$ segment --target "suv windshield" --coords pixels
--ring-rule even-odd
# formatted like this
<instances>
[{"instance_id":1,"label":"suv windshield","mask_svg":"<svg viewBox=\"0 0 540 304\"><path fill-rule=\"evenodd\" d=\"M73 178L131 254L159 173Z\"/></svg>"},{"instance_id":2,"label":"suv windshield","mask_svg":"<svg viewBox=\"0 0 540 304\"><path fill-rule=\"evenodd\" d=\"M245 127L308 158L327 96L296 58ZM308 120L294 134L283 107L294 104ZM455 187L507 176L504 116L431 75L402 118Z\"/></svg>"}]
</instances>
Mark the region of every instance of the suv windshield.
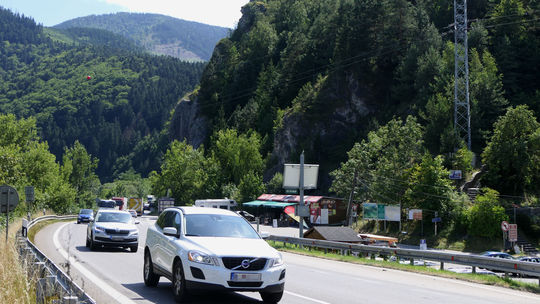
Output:
<instances>
[{"instance_id":1,"label":"suv windshield","mask_svg":"<svg viewBox=\"0 0 540 304\"><path fill-rule=\"evenodd\" d=\"M251 238L259 238L259 236L252 226L241 217L224 215L210 214L189 214L185 216L186 220L186 236L217 237Z\"/></svg>"},{"instance_id":2,"label":"suv windshield","mask_svg":"<svg viewBox=\"0 0 540 304\"><path fill-rule=\"evenodd\" d=\"M81 209L80 212L80 214L92 214L93 212L93 210L89 209Z\"/></svg>"},{"instance_id":3,"label":"suv windshield","mask_svg":"<svg viewBox=\"0 0 540 304\"><path fill-rule=\"evenodd\" d=\"M128 223L132 220L132 216L131 214L122 212L123 213L117 212L119 213L106 212L102 212L104 213L98 213L96 220L96 222L115 222Z\"/></svg>"}]
</instances>

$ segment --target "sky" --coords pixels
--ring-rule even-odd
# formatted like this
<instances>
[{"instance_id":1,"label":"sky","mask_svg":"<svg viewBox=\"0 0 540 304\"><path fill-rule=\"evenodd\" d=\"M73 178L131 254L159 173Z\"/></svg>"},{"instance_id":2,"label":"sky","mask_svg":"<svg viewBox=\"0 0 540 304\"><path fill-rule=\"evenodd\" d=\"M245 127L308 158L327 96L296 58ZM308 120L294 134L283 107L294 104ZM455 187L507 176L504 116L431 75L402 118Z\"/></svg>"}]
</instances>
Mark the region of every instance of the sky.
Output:
<instances>
[{"instance_id":1,"label":"sky","mask_svg":"<svg viewBox=\"0 0 540 304\"><path fill-rule=\"evenodd\" d=\"M98 15L119 12L150 13L154 13L166 15L181 19L230 28L234 28L241 16L241 7L250 1L248 0L0 0L0 6L7 8L17 13L33 18L36 22L48 27L56 25L64 21L93 14Z\"/></svg>"}]
</instances>

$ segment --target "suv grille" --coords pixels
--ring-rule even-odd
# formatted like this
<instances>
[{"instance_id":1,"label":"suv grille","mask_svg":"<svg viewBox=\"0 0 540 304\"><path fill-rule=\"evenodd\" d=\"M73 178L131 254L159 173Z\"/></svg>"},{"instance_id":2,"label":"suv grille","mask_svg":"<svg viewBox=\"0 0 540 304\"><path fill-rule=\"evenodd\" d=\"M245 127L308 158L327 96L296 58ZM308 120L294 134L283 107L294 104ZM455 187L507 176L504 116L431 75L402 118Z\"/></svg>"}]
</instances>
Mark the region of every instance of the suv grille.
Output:
<instances>
[{"instance_id":1,"label":"suv grille","mask_svg":"<svg viewBox=\"0 0 540 304\"><path fill-rule=\"evenodd\" d=\"M107 234L112 235L125 235L129 234L129 230L118 230L118 231L114 229L107 229L105 230Z\"/></svg>"},{"instance_id":2,"label":"suv grille","mask_svg":"<svg viewBox=\"0 0 540 304\"><path fill-rule=\"evenodd\" d=\"M255 271L264 269L265 265L266 265L267 259L265 258L260 258L250 263L248 267L246 268L242 267L242 261L246 260L250 261L255 259L257 258L251 257L223 257L222 260L226 268L231 269L236 268L233 270L238 271Z\"/></svg>"}]
</instances>

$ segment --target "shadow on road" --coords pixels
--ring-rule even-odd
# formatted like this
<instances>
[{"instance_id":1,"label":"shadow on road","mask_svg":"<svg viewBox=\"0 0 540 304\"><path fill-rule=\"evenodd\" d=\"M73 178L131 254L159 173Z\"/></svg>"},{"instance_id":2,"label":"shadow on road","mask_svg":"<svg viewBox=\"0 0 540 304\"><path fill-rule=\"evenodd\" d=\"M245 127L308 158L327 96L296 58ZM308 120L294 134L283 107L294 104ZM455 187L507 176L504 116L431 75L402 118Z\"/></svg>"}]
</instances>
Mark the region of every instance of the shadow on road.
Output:
<instances>
[{"instance_id":1,"label":"shadow on road","mask_svg":"<svg viewBox=\"0 0 540 304\"><path fill-rule=\"evenodd\" d=\"M118 247L98 247L93 251L112 252L131 252L130 249ZM81 246L76 246L75 249L80 252L90 252L91 250L85 246L83 245L79 245Z\"/></svg>"},{"instance_id":2,"label":"shadow on road","mask_svg":"<svg viewBox=\"0 0 540 304\"><path fill-rule=\"evenodd\" d=\"M165 279L161 279L165 281L158 283L158 287L148 287L143 284L145 283L123 284L121 285L140 295L140 298L136 298L131 300L145 300L157 303L175 303L172 290L172 283ZM238 293L206 292L190 293L183 303L200 304L226 303L233 304L244 303L248 304L253 303L263 303L261 300ZM253 293L254 297L257 294Z\"/></svg>"}]
</instances>

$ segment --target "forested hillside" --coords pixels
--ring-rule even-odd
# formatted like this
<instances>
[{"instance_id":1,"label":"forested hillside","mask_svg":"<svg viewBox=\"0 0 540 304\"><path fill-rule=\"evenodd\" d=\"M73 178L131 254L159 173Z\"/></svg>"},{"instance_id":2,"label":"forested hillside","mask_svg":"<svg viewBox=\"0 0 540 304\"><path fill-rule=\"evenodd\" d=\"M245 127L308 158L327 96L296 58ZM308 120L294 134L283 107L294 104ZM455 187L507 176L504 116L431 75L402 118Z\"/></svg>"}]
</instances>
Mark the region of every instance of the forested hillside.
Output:
<instances>
[{"instance_id":1,"label":"forested hillside","mask_svg":"<svg viewBox=\"0 0 540 304\"><path fill-rule=\"evenodd\" d=\"M366 138L369 131L375 130L394 117L415 116L422 127L424 147L434 155L454 152L459 145L453 131L454 52L453 43L453 1L366 1L344 0L298 1L269 0L249 2L242 10L243 15L235 31L217 45L203 76L196 100L200 108L200 116L208 120L206 139L219 129L233 128L241 132L255 130L262 138L262 154L267 157L266 180L279 170L284 162L296 162L301 151L305 149L307 162L322 164L323 192L331 183L328 173L338 167L354 144ZM479 161L497 119L506 112L507 107L525 104L537 115L540 111L540 49L538 1L520 0L469 1L469 53L472 148ZM174 133L180 139L186 134Z\"/></svg>"},{"instance_id":2,"label":"forested hillside","mask_svg":"<svg viewBox=\"0 0 540 304\"><path fill-rule=\"evenodd\" d=\"M156 147L157 136L169 118L170 111L183 95L194 89L199 80L204 65L200 63L187 63L173 57L148 55L138 52L126 45L127 49L122 49L114 41L117 37L102 31L78 29L64 32L74 40L68 43L58 42L47 37L40 26L31 19L13 14L9 11L0 8L0 45L0 113L14 113L19 118L35 117L40 137L48 142L51 152L59 158L67 147L71 147L76 140L85 146L88 152L99 160L97 172L104 182L132 167L132 159L136 159L135 168L145 174L158 166L160 149ZM72 43L89 38L97 43Z\"/></svg>"},{"instance_id":3,"label":"forested hillside","mask_svg":"<svg viewBox=\"0 0 540 304\"><path fill-rule=\"evenodd\" d=\"M195 22L182 20L167 16L155 14L129 13L115 13L117 14L95 15L78 18L64 22L53 27L59 29L82 28L93 28L105 30L118 34L131 40L141 47L155 54L167 55L179 58L185 60L209 60L213 49L217 42L228 34L229 29L221 27L208 25Z\"/></svg>"}]
</instances>

